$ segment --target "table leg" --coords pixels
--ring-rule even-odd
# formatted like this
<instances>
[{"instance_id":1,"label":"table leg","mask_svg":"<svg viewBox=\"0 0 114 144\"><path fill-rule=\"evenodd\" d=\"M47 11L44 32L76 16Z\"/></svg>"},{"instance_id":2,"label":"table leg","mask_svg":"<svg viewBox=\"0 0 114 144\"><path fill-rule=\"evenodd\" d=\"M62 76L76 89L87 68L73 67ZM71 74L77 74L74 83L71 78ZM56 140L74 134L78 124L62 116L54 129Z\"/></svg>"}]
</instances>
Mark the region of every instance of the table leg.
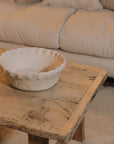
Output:
<instances>
[{"instance_id":1,"label":"table leg","mask_svg":"<svg viewBox=\"0 0 114 144\"><path fill-rule=\"evenodd\" d=\"M84 117L80 124L75 133L73 137L73 140L77 140L78 141L83 142L83 141L85 138L85 119Z\"/></svg>"},{"instance_id":2,"label":"table leg","mask_svg":"<svg viewBox=\"0 0 114 144\"><path fill-rule=\"evenodd\" d=\"M48 144L49 142L50 141L46 138L40 138L42 137L35 136L28 134L28 144Z\"/></svg>"}]
</instances>

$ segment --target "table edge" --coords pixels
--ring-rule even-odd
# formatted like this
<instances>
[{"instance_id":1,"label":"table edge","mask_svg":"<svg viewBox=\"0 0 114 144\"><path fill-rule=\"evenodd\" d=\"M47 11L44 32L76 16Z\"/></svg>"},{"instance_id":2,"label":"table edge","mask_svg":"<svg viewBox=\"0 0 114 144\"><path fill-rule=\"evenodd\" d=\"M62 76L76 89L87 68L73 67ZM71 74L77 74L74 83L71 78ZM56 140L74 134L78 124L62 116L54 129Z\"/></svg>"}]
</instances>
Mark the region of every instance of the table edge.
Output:
<instances>
[{"instance_id":1,"label":"table edge","mask_svg":"<svg viewBox=\"0 0 114 144\"><path fill-rule=\"evenodd\" d=\"M70 118L64 127L59 134L59 136L58 141L65 144L69 142L70 140L71 138L72 140L73 135L78 127L86 112L89 105L94 98L96 93L99 89L102 84L103 84L107 77L107 72L103 69L101 69L100 73L98 75L95 80L94 80L92 84L86 92L85 95L81 101L77 108L71 116ZM86 99L86 104L85 102Z\"/></svg>"}]
</instances>

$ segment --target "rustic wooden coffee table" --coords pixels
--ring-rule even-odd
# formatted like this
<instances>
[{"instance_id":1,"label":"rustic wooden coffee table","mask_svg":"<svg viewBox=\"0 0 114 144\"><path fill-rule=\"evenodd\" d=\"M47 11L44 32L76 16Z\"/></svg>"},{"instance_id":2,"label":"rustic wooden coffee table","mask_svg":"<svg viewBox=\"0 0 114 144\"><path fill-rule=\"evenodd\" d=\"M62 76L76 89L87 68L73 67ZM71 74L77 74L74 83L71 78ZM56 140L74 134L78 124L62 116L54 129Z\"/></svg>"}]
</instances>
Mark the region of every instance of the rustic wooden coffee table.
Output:
<instances>
[{"instance_id":1,"label":"rustic wooden coffee table","mask_svg":"<svg viewBox=\"0 0 114 144\"><path fill-rule=\"evenodd\" d=\"M82 141L84 138L84 117L88 106L95 96L96 91L97 91L99 86L103 83L106 77L106 72L102 69L94 67L83 65L68 62L65 69L61 74L59 82L52 88L48 90L39 92L27 92L15 89L10 87L4 74L0 68L0 125L3 126L13 128L28 133L28 138L29 144L38 144L42 143L47 144L49 139L53 139L57 140L57 143L62 143L67 144L72 138L76 140ZM2 52L4 51L0 50Z\"/></svg>"}]
</instances>

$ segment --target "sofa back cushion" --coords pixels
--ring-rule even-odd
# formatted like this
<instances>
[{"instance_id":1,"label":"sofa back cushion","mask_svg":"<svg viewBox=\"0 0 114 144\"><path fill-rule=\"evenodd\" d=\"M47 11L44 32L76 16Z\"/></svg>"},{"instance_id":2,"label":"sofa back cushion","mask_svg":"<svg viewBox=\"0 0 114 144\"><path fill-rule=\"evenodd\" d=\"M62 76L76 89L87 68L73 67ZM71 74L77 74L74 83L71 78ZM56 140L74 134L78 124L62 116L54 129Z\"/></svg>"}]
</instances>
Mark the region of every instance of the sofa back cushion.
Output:
<instances>
[{"instance_id":1,"label":"sofa back cushion","mask_svg":"<svg viewBox=\"0 0 114 144\"><path fill-rule=\"evenodd\" d=\"M23 4L31 4L37 2L41 2L43 0L14 0L16 4L22 5Z\"/></svg>"},{"instance_id":2,"label":"sofa back cushion","mask_svg":"<svg viewBox=\"0 0 114 144\"><path fill-rule=\"evenodd\" d=\"M108 10L96 11L91 12L89 11L83 10L79 10L66 21L65 26L61 33L60 38L60 43L61 49L68 52L84 54L97 56L100 57L110 58L114 58L114 12Z\"/></svg>"},{"instance_id":3,"label":"sofa back cushion","mask_svg":"<svg viewBox=\"0 0 114 144\"><path fill-rule=\"evenodd\" d=\"M41 7L40 4L33 4L35 5L30 5L26 7L16 7L15 10L14 10L9 13L7 13L8 17L4 17L3 13L2 15L3 19L0 19L0 40L3 41L12 42L16 43L21 44L32 46L42 47L49 48L58 48L60 47L59 42L59 38L61 29L62 29L67 18L74 13L75 10L70 8L56 8L46 7L48 6Z\"/></svg>"},{"instance_id":4,"label":"sofa back cushion","mask_svg":"<svg viewBox=\"0 0 114 144\"><path fill-rule=\"evenodd\" d=\"M77 9L84 8L89 10L93 10L102 9L102 5L99 0L43 0L43 3L45 3L51 6L58 7L69 7Z\"/></svg>"},{"instance_id":5,"label":"sofa back cushion","mask_svg":"<svg viewBox=\"0 0 114 144\"><path fill-rule=\"evenodd\" d=\"M114 0L101 0L102 3L104 7L109 9L114 10Z\"/></svg>"}]
</instances>

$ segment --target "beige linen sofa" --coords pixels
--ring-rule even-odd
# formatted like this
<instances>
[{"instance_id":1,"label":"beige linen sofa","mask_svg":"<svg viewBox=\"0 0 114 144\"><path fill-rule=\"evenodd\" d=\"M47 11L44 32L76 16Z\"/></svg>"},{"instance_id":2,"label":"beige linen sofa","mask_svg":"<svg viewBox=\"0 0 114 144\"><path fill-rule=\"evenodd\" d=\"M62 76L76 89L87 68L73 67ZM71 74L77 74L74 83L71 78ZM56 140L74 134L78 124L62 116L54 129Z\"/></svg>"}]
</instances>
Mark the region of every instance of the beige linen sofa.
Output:
<instances>
[{"instance_id":1,"label":"beige linen sofa","mask_svg":"<svg viewBox=\"0 0 114 144\"><path fill-rule=\"evenodd\" d=\"M82 64L86 64L96 66L103 68L108 71L108 76L114 78L114 11L106 9L98 10L91 11L83 9L75 10L74 8L60 7L51 7L37 3L30 5L25 5L23 6L17 5L11 0L1 0L0 3L0 48L9 48L32 47L42 47L52 49L57 51L61 53L65 56L68 61L76 62Z\"/></svg>"}]
</instances>

